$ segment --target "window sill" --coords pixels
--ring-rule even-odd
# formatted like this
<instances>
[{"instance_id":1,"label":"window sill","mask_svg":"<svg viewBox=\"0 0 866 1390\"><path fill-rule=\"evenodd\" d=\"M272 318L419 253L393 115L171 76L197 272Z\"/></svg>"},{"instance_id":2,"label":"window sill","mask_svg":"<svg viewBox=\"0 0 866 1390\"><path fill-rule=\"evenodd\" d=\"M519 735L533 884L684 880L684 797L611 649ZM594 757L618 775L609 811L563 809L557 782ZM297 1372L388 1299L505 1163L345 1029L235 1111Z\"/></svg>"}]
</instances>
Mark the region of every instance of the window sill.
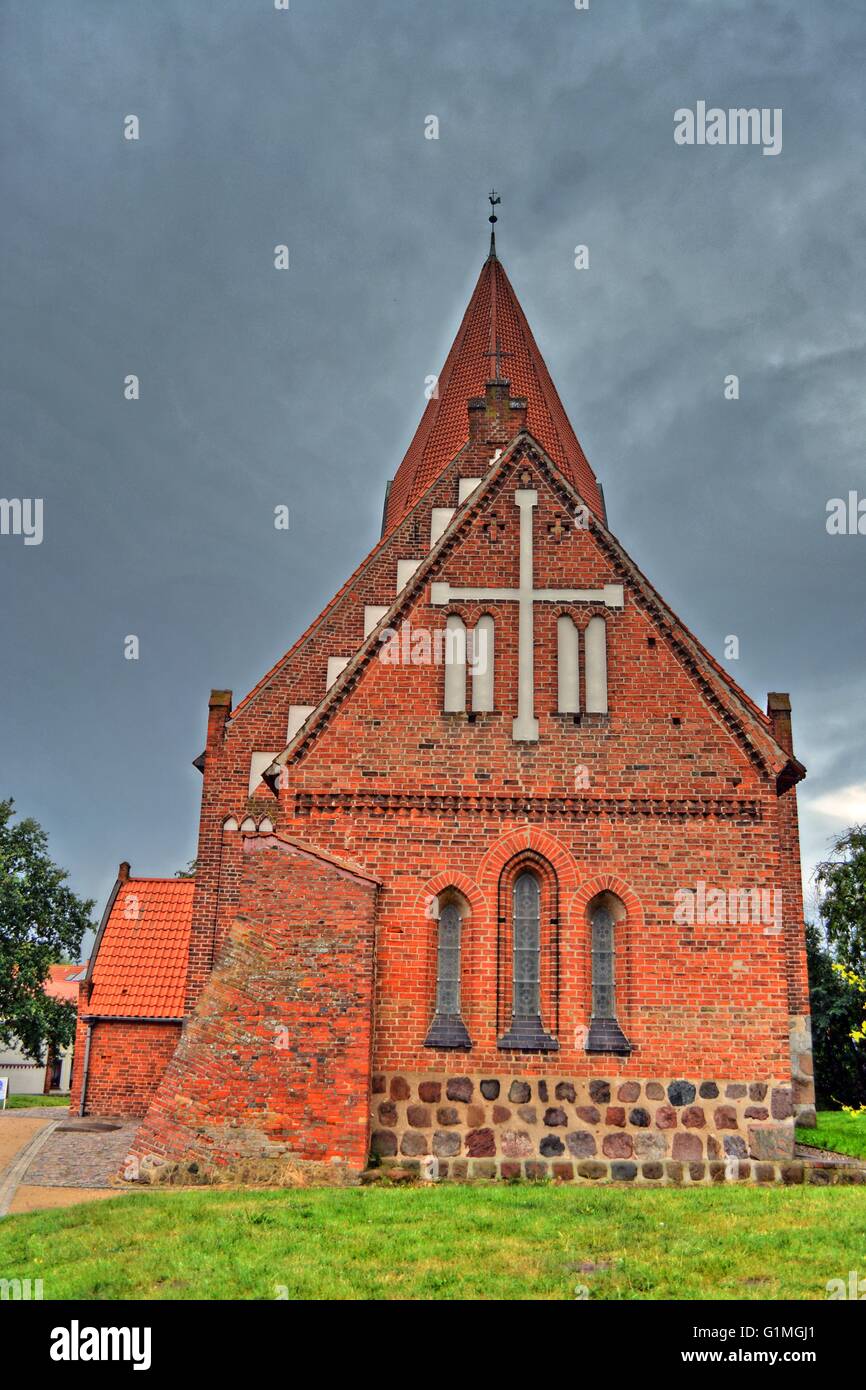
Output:
<instances>
[{"instance_id":1,"label":"window sill","mask_svg":"<svg viewBox=\"0 0 866 1390\"><path fill-rule=\"evenodd\" d=\"M543 1028L539 1017L519 1017L515 1016L507 1033L497 1041L497 1049L527 1052L551 1052L559 1050L559 1042Z\"/></svg>"},{"instance_id":2,"label":"window sill","mask_svg":"<svg viewBox=\"0 0 866 1390\"><path fill-rule=\"evenodd\" d=\"M470 1051L472 1046L471 1039L460 1015L435 1015L423 1045L437 1050Z\"/></svg>"},{"instance_id":3,"label":"window sill","mask_svg":"<svg viewBox=\"0 0 866 1390\"><path fill-rule=\"evenodd\" d=\"M633 1050L615 1018L592 1018L585 1049L586 1053L601 1053L622 1056L629 1056Z\"/></svg>"}]
</instances>

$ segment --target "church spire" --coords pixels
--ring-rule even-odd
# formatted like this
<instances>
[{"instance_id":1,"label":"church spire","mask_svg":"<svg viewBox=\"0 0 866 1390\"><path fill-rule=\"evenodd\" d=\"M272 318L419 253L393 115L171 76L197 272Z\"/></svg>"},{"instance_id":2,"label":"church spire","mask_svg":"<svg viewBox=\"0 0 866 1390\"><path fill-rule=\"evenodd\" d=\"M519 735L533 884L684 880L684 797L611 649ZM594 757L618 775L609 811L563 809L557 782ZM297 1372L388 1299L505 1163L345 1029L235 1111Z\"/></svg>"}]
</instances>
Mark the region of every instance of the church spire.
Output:
<instances>
[{"instance_id":1,"label":"church spire","mask_svg":"<svg viewBox=\"0 0 866 1390\"><path fill-rule=\"evenodd\" d=\"M526 427L570 480L592 512L604 518L604 507L599 485L571 425L515 293L496 251L492 232L491 247L459 329L413 439L388 491L384 530L390 530L443 471L468 440L468 400L484 396L487 382L491 379L514 398L526 399ZM490 192L492 224L494 228L499 194Z\"/></svg>"}]
</instances>

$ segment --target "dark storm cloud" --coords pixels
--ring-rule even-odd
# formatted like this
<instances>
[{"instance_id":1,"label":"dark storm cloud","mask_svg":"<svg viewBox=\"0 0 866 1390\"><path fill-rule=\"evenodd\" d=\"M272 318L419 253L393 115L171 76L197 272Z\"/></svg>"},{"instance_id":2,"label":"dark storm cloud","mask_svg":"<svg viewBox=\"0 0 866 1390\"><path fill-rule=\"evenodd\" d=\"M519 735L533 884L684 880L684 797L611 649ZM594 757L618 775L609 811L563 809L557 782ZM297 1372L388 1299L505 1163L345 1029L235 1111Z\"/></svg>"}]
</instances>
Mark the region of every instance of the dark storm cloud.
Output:
<instances>
[{"instance_id":1,"label":"dark storm cloud","mask_svg":"<svg viewBox=\"0 0 866 1390\"><path fill-rule=\"evenodd\" d=\"M79 890L103 897L122 857L141 873L170 873L193 855L200 782L189 761L201 750L208 688L226 684L240 697L304 627L377 537L383 494L423 409L424 377L439 370L485 253L487 188L502 189L499 248L591 463L604 483L612 526L667 598L719 658L728 633L741 638L733 673L759 702L770 688L792 691L798 753L811 769L802 793L804 854L808 862L866 798L863 581L866 537L826 535L826 499L866 488L863 465L866 298L862 284L865 13L860 4L608 2L578 13L570 2L292 0L288 14L259 2L163 1L145 6L10 0L3 12L3 495L45 497L45 543L0 539L5 708L2 788L46 825ZM673 112L696 103L783 108L783 151L674 146ZM125 374L141 376L141 401L123 402ZM290 245L291 271L273 271L273 246ZM292 508L288 535L271 526L276 504ZM121 139L127 113L142 121L138 143ZM726 374L740 376L740 401L722 399ZM139 635L141 660L123 660L123 638ZM590 247L590 270L574 271L576 244ZM424 140L425 116L439 117L440 140Z\"/></svg>"}]
</instances>

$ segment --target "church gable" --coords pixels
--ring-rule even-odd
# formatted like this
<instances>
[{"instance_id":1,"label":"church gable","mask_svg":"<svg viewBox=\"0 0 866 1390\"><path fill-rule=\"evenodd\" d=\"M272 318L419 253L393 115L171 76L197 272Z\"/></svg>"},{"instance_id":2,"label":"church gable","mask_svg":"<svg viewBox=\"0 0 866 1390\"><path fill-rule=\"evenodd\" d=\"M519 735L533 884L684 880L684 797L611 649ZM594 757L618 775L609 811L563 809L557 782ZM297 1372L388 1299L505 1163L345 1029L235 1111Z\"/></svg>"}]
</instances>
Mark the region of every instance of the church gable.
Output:
<instances>
[{"instance_id":1,"label":"church gable","mask_svg":"<svg viewBox=\"0 0 866 1390\"><path fill-rule=\"evenodd\" d=\"M567 490L535 443L524 433L498 461L464 513L454 521L380 629L340 675L331 694L269 771L272 785L316 778L317 772L341 763L340 782L383 776L397 737L400 743L401 779L464 776L468 767L488 767L484 780L507 780L528 753L543 757L551 778L560 790L611 791L676 782L679 795L733 794L754 774L762 756L727 726L647 605L646 597L612 545L605 547L576 494Z\"/></svg>"}]
</instances>

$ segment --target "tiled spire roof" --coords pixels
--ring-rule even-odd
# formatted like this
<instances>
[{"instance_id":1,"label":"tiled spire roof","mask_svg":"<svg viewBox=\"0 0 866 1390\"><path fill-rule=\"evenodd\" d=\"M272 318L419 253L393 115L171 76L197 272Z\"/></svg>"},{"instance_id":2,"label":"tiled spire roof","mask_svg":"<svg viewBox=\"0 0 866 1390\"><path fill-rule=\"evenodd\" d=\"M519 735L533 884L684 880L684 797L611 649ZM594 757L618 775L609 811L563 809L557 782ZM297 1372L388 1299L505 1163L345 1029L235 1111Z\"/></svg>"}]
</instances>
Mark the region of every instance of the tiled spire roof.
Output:
<instances>
[{"instance_id":1,"label":"tiled spire roof","mask_svg":"<svg viewBox=\"0 0 866 1390\"><path fill-rule=\"evenodd\" d=\"M603 519L604 509L599 486L566 414L542 356L504 268L494 252L486 260L458 332L439 377L437 397L430 399L415 435L390 487L386 516L386 531L391 529L437 477L467 441L467 400L484 394L485 382L496 374L496 359L490 355L499 341L502 351L502 375L510 381L512 395L528 400L526 426L573 485L591 511Z\"/></svg>"}]
</instances>

